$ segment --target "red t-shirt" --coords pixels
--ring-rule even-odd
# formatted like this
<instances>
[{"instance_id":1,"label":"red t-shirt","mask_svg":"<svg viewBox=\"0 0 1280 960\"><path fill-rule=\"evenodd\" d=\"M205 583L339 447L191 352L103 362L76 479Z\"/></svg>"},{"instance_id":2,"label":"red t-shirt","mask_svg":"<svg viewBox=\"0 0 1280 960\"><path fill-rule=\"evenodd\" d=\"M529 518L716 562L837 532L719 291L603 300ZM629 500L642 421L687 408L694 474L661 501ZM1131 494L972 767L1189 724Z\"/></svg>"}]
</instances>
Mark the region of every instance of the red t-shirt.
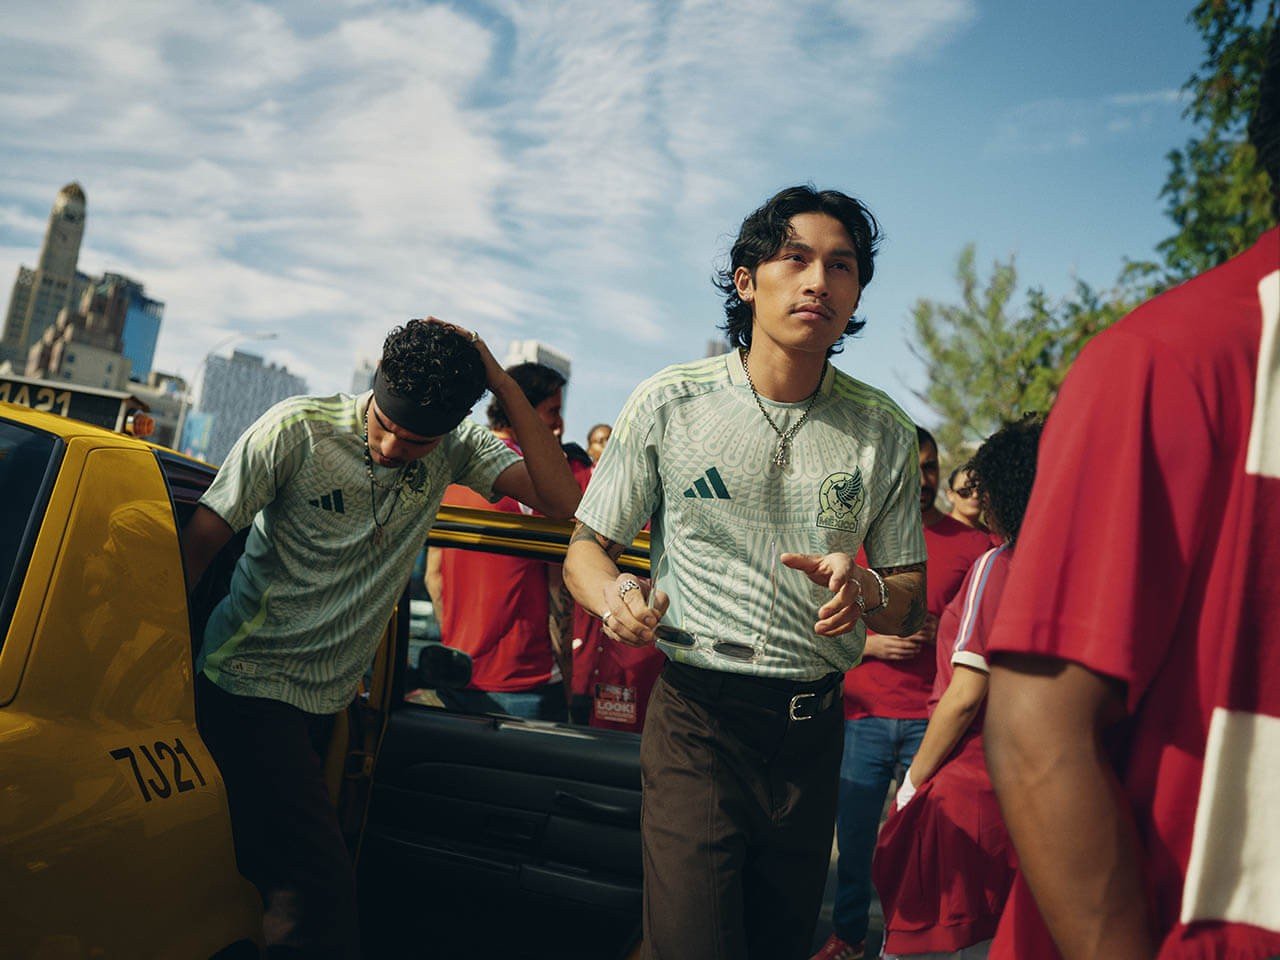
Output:
<instances>
[{"instance_id":1,"label":"red t-shirt","mask_svg":"<svg viewBox=\"0 0 1280 960\"><path fill-rule=\"evenodd\" d=\"M473 659L471 689L499 692L526 691L559 679L560 675L553 656L550 638L547 568L545 562L453 548L441 549L442 607L439 617L443 642L468 653ZM506 497L493 504L465 486L450 485L445 492L443 504L516 513L528 512L518 501Z\"/></svg>"},{"instance_id":2,"label":"red t-shirt","mask_svg":"<svg viewBox=\"0 0 1280 960\"><path fill-rule=\"evenodd\" d=\"M1008 577L1012 558L1012 549L1006 544L985 552L969 570L958 592L948 605L940 620L937 638L936 677L927 707L931 715L954 676L956 665L961 664L987 672L986 644L993 627ZM985 714L985 700L964 735L966 740L980 735Z\"/></svg>"},{"instance_id":3,"label":"red t-shirt","mask_svg":"<svg viewBox=\"0 0 1280 960\"><path fill-rule=\"evenodd\" d=\"M913 659L892 661L867 656L855 668L846 673L844 683L846 720L871 716L908 719L925 719L928 714L928 699L932 689L936 668L934 649L925 646ZM972 563L990 547L989 534L971 528L944 514L933 525L923 528L928 555L926 572L928 612L940 617L959 587ZM865 564L865 556L859 553L859 563Z\"/></svg>"},{"instance_id":4,"label":"red t-shirt","mask_svg":"<svg viewBox=\"0 0 1280 960\"><path fill-rule=\"evenodd\" d=\"M1273 351L1280 307L1280 230L1272 230L1249 252L1145 305L1090 343L1070 372L1043 436L1034 491L989 651L1029 652L1073 661L1126 684L1128 712L1117 770L1137 824L1156 927L1163 940L1160 958L1255 960L1280 955L1280 844L1276 760L1280 751L1280 432L1278 354L1259 360L1261 332L1267 326ZM1018 879L990 955L994 958L1057 957L1025 883Z\"/></svg>"}]
</instances>

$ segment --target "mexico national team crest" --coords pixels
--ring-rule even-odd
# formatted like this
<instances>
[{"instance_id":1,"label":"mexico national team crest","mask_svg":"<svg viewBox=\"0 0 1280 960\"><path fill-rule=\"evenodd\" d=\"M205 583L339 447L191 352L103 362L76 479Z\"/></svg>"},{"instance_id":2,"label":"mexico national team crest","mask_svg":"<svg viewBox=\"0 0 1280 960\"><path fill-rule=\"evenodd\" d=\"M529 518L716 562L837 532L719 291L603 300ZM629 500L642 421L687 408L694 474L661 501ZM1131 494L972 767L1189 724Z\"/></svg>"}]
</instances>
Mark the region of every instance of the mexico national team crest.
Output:
<instances>
[{"instance_id":1,"label":"mexico national team crest","mask_svg":"<svg viewBox=\"0 0 1280 960\"><path fill-rule=\"evenodd\" d=\"M816 522L818 526L850 531L856 531L858 518L866 502L864 484L860 468L855 467L853 473L841 472L830 474L822 483L819 494L819 510Z\"/></svg>"}]
</instances>

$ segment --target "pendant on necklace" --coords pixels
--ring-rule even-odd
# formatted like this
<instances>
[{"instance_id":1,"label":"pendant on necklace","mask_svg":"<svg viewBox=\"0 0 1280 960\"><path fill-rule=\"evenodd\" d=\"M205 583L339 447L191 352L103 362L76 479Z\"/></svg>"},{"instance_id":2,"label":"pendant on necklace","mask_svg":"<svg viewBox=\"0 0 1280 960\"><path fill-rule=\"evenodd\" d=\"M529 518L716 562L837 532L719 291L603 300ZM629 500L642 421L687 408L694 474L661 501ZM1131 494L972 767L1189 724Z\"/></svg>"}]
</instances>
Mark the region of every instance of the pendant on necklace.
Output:
<instances>
[{"instance_id":1,"label":"pendant on necklace","mask_svg":"<svg viewBox=\"0 0 1280 960\"><path fill-rule=\"evenodd\" d=\"M774 465L780 468L785 468L789 462L788 442L784 439L780 437L772 461Z\"/></svg>"},{"instance_id":2,"label":"pendant on necklace","mask_svg":"<svg viewBox=\"0 0 1280 960\"><path fill-rule=\"evenodd\" d=\"M383 540L383 528L379 525L375 525L375 529L373 535L373 545L379 548L382 546Z\"/></svg>"}]
</instances>

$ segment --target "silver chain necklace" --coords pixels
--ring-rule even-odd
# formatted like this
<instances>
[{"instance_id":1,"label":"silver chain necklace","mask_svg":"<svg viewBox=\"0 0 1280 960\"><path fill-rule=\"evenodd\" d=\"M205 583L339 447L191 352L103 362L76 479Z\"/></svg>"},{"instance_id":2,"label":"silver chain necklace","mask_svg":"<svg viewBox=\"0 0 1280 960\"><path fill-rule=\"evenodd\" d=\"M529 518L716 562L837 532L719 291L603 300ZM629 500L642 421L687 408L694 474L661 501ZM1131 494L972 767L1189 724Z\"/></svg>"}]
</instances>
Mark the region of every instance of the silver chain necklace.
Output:
<instances>
[{"instance_id":1,"label":"silver chain necklace","mask_svg":"<svg viewBox=\"0 0 1280 960\"><path fill-rule=\"evenodd\" d=\"M819 394L823 377L820 376L819 381L797 421L785 431L780 430L764 406L752 380L748 365L749 351L740 350L740 358L747 381L759 410L778 438L776 449L771 462L779 468L785 468L790 460L790 445L794 437L807 420ZM823 375L825 375L826 363L824 359Z\"/></svg>"}]
</instances>

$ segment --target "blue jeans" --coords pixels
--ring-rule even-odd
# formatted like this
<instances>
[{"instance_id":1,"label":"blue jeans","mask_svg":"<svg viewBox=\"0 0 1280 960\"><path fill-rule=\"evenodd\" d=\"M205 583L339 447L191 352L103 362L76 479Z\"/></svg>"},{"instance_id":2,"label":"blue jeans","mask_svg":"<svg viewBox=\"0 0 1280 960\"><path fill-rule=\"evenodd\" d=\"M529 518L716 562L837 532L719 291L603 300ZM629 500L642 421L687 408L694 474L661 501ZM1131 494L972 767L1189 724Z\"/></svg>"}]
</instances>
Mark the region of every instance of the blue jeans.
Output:
<instances>
[{"instance_id":1,"label":"blue jeans","mask_svg":"<svg viewBox=\"0 0 1280 960\"><path fill-rule=\"evenodd\" d=\"M470 689L454 690L438 689L437 694L446 707L455 711L476 714L493 714L557 722L568 722L568 712L563 683L559 682L520 692L495 692Z\"/></svg>"},{"instance_id":2,"label":"blue jeans","mask_svg":"<svg viewBox=\"0 0 1280 960\"><path fill-rule=\"evenodd\" d=\"M838 847L837 886L833 910L833 927L837 935L846 942L856 944L866 939L871 895L871 865L881 816L890 783L899 767L904 770L909 767L922 740L927 724L927 719L900 719L869 717L846 721L844 747L840 777L837 834Z\"/></svg>"}]
</instances>

